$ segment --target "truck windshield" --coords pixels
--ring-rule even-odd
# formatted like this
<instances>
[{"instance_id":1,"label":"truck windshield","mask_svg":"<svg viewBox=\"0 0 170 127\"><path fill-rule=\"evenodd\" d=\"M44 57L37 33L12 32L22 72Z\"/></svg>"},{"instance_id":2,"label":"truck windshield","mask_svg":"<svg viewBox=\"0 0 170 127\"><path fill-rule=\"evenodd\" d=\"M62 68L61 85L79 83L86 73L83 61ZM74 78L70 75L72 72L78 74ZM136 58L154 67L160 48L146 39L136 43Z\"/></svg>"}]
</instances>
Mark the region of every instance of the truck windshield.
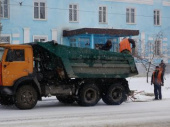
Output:
<instances>
[{"instance_id":1,"label":"truck windshield","mask_svg":"<svg viewBox=\"0 0 170 127\"><path fill-rule=\"evenodd\" d=\"M0 62L1 62L4 51L4 48L0 47Z\"/></svg>"}]
</instances>

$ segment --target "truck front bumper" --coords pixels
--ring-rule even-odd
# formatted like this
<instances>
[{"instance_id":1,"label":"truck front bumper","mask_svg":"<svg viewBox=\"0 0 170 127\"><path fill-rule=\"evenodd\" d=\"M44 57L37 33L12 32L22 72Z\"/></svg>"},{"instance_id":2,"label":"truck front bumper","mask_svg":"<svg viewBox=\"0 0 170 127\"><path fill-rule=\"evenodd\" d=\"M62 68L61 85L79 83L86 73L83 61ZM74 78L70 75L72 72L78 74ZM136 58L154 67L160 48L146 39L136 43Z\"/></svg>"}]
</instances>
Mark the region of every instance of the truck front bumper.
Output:
<instances>
[{"instance_id":1,"label":"truck front bumper","mask_svg":"<svg viewBox=\"0 0 170 127\"><path fill-rule=\"evenodd\" d=\"M12 88L13 87L1 86L0 87L0 96L13 95Z\"/></svg>"}]
</instances>

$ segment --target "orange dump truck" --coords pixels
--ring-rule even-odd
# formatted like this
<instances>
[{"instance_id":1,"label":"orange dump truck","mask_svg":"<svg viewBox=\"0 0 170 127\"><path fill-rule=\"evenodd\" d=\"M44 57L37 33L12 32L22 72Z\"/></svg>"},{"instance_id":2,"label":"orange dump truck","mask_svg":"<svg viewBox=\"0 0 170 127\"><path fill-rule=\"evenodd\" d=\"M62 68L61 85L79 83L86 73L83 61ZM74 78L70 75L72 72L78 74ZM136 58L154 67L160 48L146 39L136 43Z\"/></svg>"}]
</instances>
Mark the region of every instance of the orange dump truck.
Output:
<instances>
[{"instance_id":1,"label":"orange dump truck","mask_svg":"<svg viewBox=\"0 0 170 127\"><path fill-rule=\"evenodd\" d=\"M82 106L92 106L96 105L101 98L106 104L111 105L118 105L122 103L126 99L129 92L128 82L125 78L133 76L138 74L134 60L134 59L131 55L91 49L83 48L72 47L55 44L52 42L43 43L39 42L34 44L21 45L1 44L0 47L0 105L11 105L13 104L20 109L31 109L36 105L37 101L43 99L41 97L56 96L58 100L62 103L68 103L70 104L76 102Z\"/></svg>"}]
</instances>

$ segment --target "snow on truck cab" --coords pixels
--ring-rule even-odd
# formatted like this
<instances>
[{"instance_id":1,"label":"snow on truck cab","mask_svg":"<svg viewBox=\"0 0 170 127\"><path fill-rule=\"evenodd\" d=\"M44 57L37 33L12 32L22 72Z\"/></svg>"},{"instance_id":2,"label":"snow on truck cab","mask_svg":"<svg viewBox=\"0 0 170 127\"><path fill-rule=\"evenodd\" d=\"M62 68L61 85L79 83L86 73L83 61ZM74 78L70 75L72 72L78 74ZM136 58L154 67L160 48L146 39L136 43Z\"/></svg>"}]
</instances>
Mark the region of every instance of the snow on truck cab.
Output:
<instances>
[{"instance_id":1,"label":"snow on truck cab","mask_svg":"<svg viewBox=\"0 0 170 127\"><path fill-rule=\"evenodd\" d=\"M127 80L125 78L139 74L138 73L134 60L134 59L131 55L112 52L97 50L93 49L81 48L65 46L54 43L52 42L41 43L41 42L27 44L27 45L0 44L0 105L11 105L15 104L16 107L20 109L29 109L33 108L36 104L38 100L42 100L42 97L55 96L59 102L64 103L70 104L76 102L82 106L92 106L96 105L101 98L106 104L111 105L118 105L125 101L130 91Z\"/></svg>"}]
</instances>

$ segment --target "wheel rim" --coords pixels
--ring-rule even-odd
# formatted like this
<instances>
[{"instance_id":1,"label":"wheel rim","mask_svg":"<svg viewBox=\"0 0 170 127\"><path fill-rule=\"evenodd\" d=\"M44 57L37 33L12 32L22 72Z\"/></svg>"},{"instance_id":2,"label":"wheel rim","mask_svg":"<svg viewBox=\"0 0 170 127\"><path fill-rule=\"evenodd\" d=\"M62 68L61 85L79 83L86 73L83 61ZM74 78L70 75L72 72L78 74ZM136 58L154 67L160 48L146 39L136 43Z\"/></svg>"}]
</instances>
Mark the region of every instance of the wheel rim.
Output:
<instances>
[{"instance_id":1,"label":"wheel rim","mask_svg":"<svg viewBox=\"0 0 170 127\"><path fill-rule=\"evenodd\" d=\"M120 88L116 88L112 90L112 99L115 101L119 101L122 97L122 89Z\"/></svg>"},{"instance_id":2,"label":"wheel rim","mask_svg":"<svg viewBox=\"0 0 170 127\"><path fill-rule=\"evenodd\" d=\"M86 90L85 93L85 100L89 102L95 101L96 97L96 91L93 89L90 88Z\"/></svg>"},{"instance_id":3,"label":"wheel rim","mask_svg":"<svg viewBox=\"0 0 170 127\"><path fill-rule=\"evenodd\" d=\"M26 91L24 91L22 92L21 101L26 104L32 104L35 100L34 101L34 96L33 92L32 92L28 90Z\"/></svg>"}]
</instances>

